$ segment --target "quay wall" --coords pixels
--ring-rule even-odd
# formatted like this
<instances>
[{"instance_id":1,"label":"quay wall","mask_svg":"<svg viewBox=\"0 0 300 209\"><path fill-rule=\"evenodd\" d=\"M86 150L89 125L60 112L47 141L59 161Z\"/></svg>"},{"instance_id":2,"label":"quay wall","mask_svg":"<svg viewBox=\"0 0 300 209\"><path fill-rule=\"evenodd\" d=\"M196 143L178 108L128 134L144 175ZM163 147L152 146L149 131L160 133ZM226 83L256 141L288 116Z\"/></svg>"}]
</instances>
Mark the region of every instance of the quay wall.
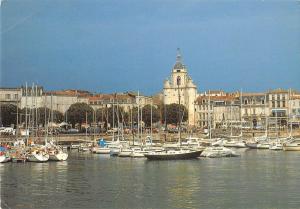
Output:
<instances>
[{"instance_id":1,"label":"quay wall","mask_svg":"<svg viewBox=\"0 0 300 209\"><path fill-rule=\"evenodd\" d=\"M70 134L68 135L48 136L48 140L53 140L58 142L61 144L66 144L82 142L93 142L98 140L102 138L109 141L112 140L113 135L109 134L88 135L82 134ZM177 141L178 137L178 133L157 133L153 135L153 139L158 140L162 142L168 142ZM254 136L261 136L265 134L265 131L261 130L250 130L246 131L243 131L243 139L246 140L251 138ZM213 138L221 137L225 137L230 135L230 131L226 130L213 130L212 135ZM278 135L280 137L287 137L290 133L286 130L282 130L277 133L274 130L268 133L269 137L274 138ZM15 136L0 136L0 142L12 142L16 141L17 137ZM29 137L29 139L34 141L38 143L43 143L45 139L44 135L37 137ZM136 141L138 137L131 134L124 134L124 138L130 141L132 141L134 137ZM191 136L202 138L207 138L207 135L200 133L195 133ZM300 129L296 129L298 130L293 130L293 137L300 137ZM192 135L188 133L182 133L182 138L186 138ZM142 139L145 139L150 134L143 134ZM236 136L241 133L236 131L232 134ZM23 137L18 137L19 139Z\"/></svg>"}]
</instances>

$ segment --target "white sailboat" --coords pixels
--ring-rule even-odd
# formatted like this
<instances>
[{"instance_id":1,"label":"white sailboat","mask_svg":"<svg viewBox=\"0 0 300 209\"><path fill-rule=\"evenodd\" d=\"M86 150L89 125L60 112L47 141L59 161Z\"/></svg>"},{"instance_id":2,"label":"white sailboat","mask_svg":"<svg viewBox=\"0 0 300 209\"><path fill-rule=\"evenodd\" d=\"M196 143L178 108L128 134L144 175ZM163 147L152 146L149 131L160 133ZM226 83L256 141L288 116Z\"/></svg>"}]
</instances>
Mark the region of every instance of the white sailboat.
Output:
<instances>
[{"instance_id":1,"label":"white sailboat","mask_svg":"<svg viewBox=\"0 0 300 209\"><path fill-rule=\"evenodd\" d=\"M49 154L43 150L42 150L35 149L31 151L27 156L27 160L30 162L45 162L49 160Z\"/></svg>"},{"instance_id":2,"label":"white sailboat","mask_svg":"<svg viewBox=\"0 0 300 209\"><path fill-rule=\"evenodd\" d=\"M8 162L12 159L10 157L4 154L2 155L0 155L0 163L3 163Z\"/></svg>"},{"instance_id":3,"label":"white sailboat","mask_svg":"<svg viewBox=\"0 0 300 209\"><path fill-rule=\"evenodd\" d=\"M240 155L238 154L232 150L228 148L224 147L215 147L211 146L213 147L208 147L202 151L201 156L202 157L218 158L223 157L235 157Z\"/></svg>"},{"instance_id":4,"label":"white sailboat","mask_svg":"<svg viewBox=\"0 0 300 209\"><path fill-rule=\"evenodd\" d=\"M68 157L68 153L62 152L64 151L60 149L57 149L49 151L49 160L52 161L66 161Z\"/></svg>"}]
</instances>

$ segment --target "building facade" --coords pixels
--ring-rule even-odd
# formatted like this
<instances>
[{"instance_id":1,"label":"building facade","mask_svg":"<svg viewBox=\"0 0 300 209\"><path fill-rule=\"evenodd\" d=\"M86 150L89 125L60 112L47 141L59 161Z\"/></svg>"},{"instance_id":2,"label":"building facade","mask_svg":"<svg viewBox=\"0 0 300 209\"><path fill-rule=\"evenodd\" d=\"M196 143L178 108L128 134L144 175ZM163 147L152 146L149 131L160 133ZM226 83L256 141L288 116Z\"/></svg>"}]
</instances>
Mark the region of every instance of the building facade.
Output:
<instances>
[{"instance_id":1,"label":"building facade","mask_svg":"<svg viewBox=\"0 0 300 209\"><path fill-rule=\"evenodd\" d=\"M0 103L3 104L13 104L17 106L19 106L20 101L22 96L22 92L21 88L0 88Z\"/></svg>"},{"instance_id":2,"label":"building facade","mask_svg":"<svg viewBox=\"0 0 300 209\"><path fill-rule=\"evenodd\" d=\"M246 92L248 93L243 93L239 96L242 104L241 105L241 116L242 123L244 128L249 128L253 129L260 128L265 128L268 121L267 121L269 113L268 98L267 94L263 93L250 93Z\"/></svg>"},{"instance_id":3,"label":"building facade","mask_svg":"<svg viewBox=\"0 0 300 209\"><path fill-rule=\"evenodd\" d=\"M240 117L240 104L238 98L233 94L229 94L222 91L209 91L202 94L197 98L196 103L197 126L202 128L206 128L210 126L213 128L235 126L239 125Z\"/></svg>"},{"instance_id":4,"label":"building facade","mask_svg":"<svg viewBox=\"0 0 300 209\"><path fill-rule=\"evenodd\" d=\"M163 92L163 104L170 104L174 103L184 105L188 112L188 125L194 126L196 122L195 113L195 101L197 97L197 88L190 76L188 74L186 66L183 64L180 52L178 51L176 62L172 70L170 77L164 81Z\"/></svg>"}]
</instances>

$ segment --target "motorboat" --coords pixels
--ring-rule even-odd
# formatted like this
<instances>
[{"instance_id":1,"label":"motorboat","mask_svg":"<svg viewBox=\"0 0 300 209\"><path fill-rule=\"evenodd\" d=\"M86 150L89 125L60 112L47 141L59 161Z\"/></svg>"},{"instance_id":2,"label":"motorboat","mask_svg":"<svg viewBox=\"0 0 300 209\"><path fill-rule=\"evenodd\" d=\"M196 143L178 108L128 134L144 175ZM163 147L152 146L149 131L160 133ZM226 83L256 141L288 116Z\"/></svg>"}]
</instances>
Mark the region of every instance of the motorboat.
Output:
<instances>
[{"instance_id":1,"label":"motorboat","mask_svg":"<svg viewBox=\"0 0 300 209\"><path fill-rule=\"evenodd\" d=\"M110 154L110 148L108 147L93 147L92 150L93 153L98 154Z\"/></svg>"},{"instance_id":2,"label":"motorboat","mask_svg":"<svg viewBox=\"0 0 300 209\"><path fill-rule=\"evenodd\" d=\"M220 158L218 157L236 157L240 155L238 154L232 150L228 148L221 146L216 147L212 146L213 147L208 147L202 152L201 157Z\"/></svg>"},{"instance_id":3,"label":"motorboat","mask_svg":"<svg viewBox=\"0 0 300 209\"><path fill-rule=\"evenodd\" d=\"M129 148L121 148L119 153L118 156L119 157L131 157L132 150Z\"/></svg>"},{"instance_id":4,"label":"motorboat","mask_svg":"<svg viewBox=\"0 0 300 209\"><path fill-rule=\"evenodd\" d=\"M284 143L283 144L283 150L286 151L300 151L300 139L293 139Z\"/></svg>"},{"instance_id":5,"label":"motorboat","mask_svg":"<svg viewBox=\"0 0 300 209\"><path fill-rule=\"evenodd\" d=\"M145 157L145 153L146 155L148 152L143 150L143 149L139 147L135 147L131 149L133 150L132 151L130 156L134 158L141 158Z\"/></svg>"},{"instance_id":6,"label":"motorboat","mask_svg":"<svg viewBox=\"0 0 300 209\"><path fill-rule=\"evenodd\" d=\"M246 143L246 146L252 149L269 149L270 145L270 143L266 141L258 141L256 142L250 142Z\"/></svg>"},{"instance_id":7,"label":"motorboat","mask_svg":"<svg viewBox=\"0 0 300 209\"><path fill-rule=\"evenodd\" d=\"M145 154L145 157L149 160L181 160L194 159L199 157L202 151L196 150L198 151L186 149L171 149L167 150L166 148L166 150L155 152L150 152Z\"/></svg>"},{"instance_id":8,"label":"motorboat","mask_svg":"<svg viewBox=\"0 0 300 209\"><path fill-rule=\"evenodd\" d=\"M84 143L80 144L80 145L78 149L78 151L82 152L86 152L90 151L90 149L92 145L91 143Z\"/></svg>"},{"instance_id":9,"label":"motorboat","mask_svg":"<svg viewBox=\"0 0 300 209\"><path fill-rule=\"evenodd\" d=\"M273 143L269 145L269 149L272 150L278 151L279 150L283 150L283 145L281 143L277 142L275 143Z\"/></svg>"},{"instance_id":10,"label":"motorboat","mask_svg":"<svg viewBox=\"0 0 300 209\"><path fill-rule=\"evenodd\" d=\"M224 140L223 142L223 146L225 147L240 148L245 148L247 147L245 143L246 142L235 140L230 141Z\"/></svg>"},{"instance_id":11,"label":"motorboat","mask_svg":"<svg viewBox=\"0 0 300 209\"><path fill-rule=\"evenodd\" d=\"M73 143L70 145L70 149L79 149L80 145L80 144L75 143L77 144Z\"/></svg>"},{"instance_id":12,"label":"motorboat","mask_svg":"<svg viewBox=\"0 0 300 209\"><path fill-rule=\"evenodd\" d=\"M110 155L113 156L118 156L118 155L120 152L121 145L117 144L112 144L108 146L110 150Z\"/></svg>"}]
</instances>

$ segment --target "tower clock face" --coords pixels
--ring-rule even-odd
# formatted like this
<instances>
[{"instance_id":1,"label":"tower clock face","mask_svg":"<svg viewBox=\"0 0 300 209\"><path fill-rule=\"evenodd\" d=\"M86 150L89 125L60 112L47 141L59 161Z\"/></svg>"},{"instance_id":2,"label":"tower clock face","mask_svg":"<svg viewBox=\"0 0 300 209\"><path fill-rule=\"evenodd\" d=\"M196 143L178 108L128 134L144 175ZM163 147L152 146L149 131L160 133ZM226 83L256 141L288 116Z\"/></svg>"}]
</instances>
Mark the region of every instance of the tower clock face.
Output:
<instances>
[{"instance_id":1,"label":"tower clock face","mask_svg":"<svg viewBox=\"0 0 300 209\"><path fill-rule=\"evenodd\" d=\"M177 85L179 86L181 83L181 77L179 76L177 76Z\"/></svg>"}]
</instances>

